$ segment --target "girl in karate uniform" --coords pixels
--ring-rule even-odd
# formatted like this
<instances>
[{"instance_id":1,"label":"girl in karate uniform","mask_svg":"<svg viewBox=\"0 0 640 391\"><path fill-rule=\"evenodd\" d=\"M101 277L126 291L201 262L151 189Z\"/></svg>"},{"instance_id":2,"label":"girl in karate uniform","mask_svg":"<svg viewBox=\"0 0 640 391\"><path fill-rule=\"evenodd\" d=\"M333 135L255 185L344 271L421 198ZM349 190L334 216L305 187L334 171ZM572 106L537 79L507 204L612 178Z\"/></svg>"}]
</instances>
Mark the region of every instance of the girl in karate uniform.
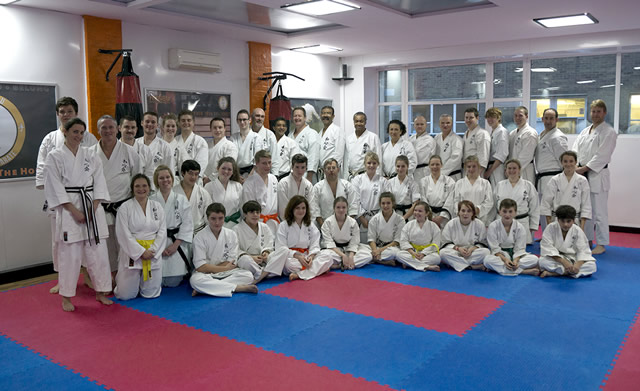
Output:
<instances>
[{"instance_id":1,"label":"girl in karate uniform","mask_svg":"<svg viewBox=\"0 0 640 391\"><path fill-rule=\"evenodd\" d=\"M366 172L356 176L352 181L352 185L359 196L360 202L360 206L358 214L358 219L361 229L361 242L365 243L369 221L379 210L378 198L381 193L391 191L387 179L377 173L379 165L379 157L375 152L370 151L365 154L364 160Z\"/></svg>"},{"instance_id":2,"label":"girl in karate uniform","mask_svg":"<svg viewBox=\"0 0 640 391\"><path fill-rule=\"evenodd\" d=\"M357 223L355 219L347 215L348 207L348 202L346 198L342 196L338 196L334 202L334 214L326 219L321 227L322 235L322 245L324 249L318 254L317 260L328 258L332 261L332 268L340 268L344 271L346 269L350 270L364 266L370 262L372 258L370 247L360 243L360 231Z\"/></svg>"},{"instance_id":3,"label":"girl in karate uniform","mask_svg":"<svg viewBox=\"0 0 640 391\"><path fill-rule=\"evenodd\" d=\"M418 201L415 206L414 211L415 220L408 222L403 228L401 232L400 247L402 251L399 252L396 258L400 263L421 271L440 271L440 261L439 248L441 240L441 235L439 227L434 222L430 221L431 211L428 204L423 201Z\"/></svg>"},{"instance_id":4,"label":"girl in karate uniform","mask_svg":"<svg viewBox=\"0 0 640 391\"><path fill-rule=\"evenodd\" d=\"M425 176L420 182L420 199L429 205L433 213L432 221L438 225L441 230L454 215L453 196L456 182L450 177L441 173L442 164L442 160L439 155L435 155L430 158L429 163L430 175Z\"/></svg>"},{"instance_id":5,"label":"girl in karate uniform","mask_svg":"<svg viewBox=\"0 0 640 391\"><path fill-rule=\"evenodd\" d=\"M157 191L149 198L159 203L164 209L167 234L166 247L162 253L162 285L166 287L177 287L191 268L191 245L193 238L193 224L191 207L186 197L173 191L174 177L171 168L161 164L154 172L154 181Z\"/></svg>"},{"instance_id":6,"label":"girl in karate uniform","mask_svg":"<svg viewBox=\"0 0 640 391\"><path fill-rule=\"evenodd\" d=\"M493 199L493 193L489 181L480 177L480 165L477 157L472 155L465 159L465 170L466 176L457 182L454 189L454 196L453 203L459 207L459 203L464 200L468 200L472 202L477 209L475 213L482 222L487 226L493 219L492 215L495 215Z\"/></svg>"},{"instance_id":7,"label":"girl in karate uniform","mask_svg":"<svg viewBox=\"0 0 640 391\"><path fill-rule=\"evenodd\" d=\"M174 166L170 167L175 176L180 176L180 169L184 160L182 150L179 146L178 141L175 137L177 130L177 117L173 114L167 114L162 117L162 135L164 140L169 144L171 151L173 155L173 162Z\"/></svg>"},{"instance_id":8,"label":"girl in karate uniform","mask_svg":"<svg viewBox=\"0 0 640 391\"><path fill-rule=\"evenodd\" d=\"M395 266L395 261L400 250L399 246L401 235L401 231L405 224L405 220L398 214L394 212L395 198L392 192L383 192L379 198L380 211L370 219L368 230L368 242L371 249L373 262L383 264L390 266Z\"/></svg>"},{"instance_id":9,"label":"girl in karate uniform","mask_svg":"<svg viewBox=\"0 0 640 391\"><path fill-rule=\"evenodd\" d=\"M118 211L116 222L116 234L120 247L118 259L118 272L116 276L116 287L114 291L116 297L121 300L127 300L135 298L138 294L146 298L154 298L160 296L162 284L162 253L166 247L166 231L165 214L162 206L159 202L149 199L151 184L149 179L143 174L136 174L131 180L131 190L133 197L122 204Z\"/></svg>"},{"instance_id":10,"label":"girl in karate uniform","mask_svg":"<svg viewBox=\"0 0 640 391\"><path fill-rule=\"evenodd\" d=\"M229 156L219 159L217 167L218 175L213 177L210 182L206 184L204 188L210 195L213 203L220 203L224 205L227 212L225 219L225 228L231 228L239 223L242 217L241 210L242 185L240 182L241 178L234 158Z\"/></svg>"},{"instance_id":11,"label":"girl in karate uniform","mask_svg":"<svg viewBox=\"0 0 640 391\"><path fill-rule=\"evenodd\" d=\"M389 184L390 190L396 198L395 210L407 221L412 217L415 204L420 200L420 195L418 183L414 181L413 176L408 174L409 160L407 156L401 155L395 159L395 163L397 175L389 180Z\"/></svg>"},{"instance_id":12,"label":"girl in karate uniform","mask_svg":"<svg viewBox=\"0 0 640 391\"><path fill-rule=\"evenodd\" d=\"M483 260L490 252L486 245L486 228L483 222L476 218L476 213L477 209L472 201L464 200L458 203L458 216L450 221L444 228L442 232L442 241L443 245L440 251L441 261L459 272L469 267L475 270L484 270Z\"/></svg>"},{"instance_id":13,"label":"girl in karate uniform","mask_svg":"<svg viewBox=\"0 0 640 391\"><path fill-rule=\"evenodd\" d=\"M311 221L311 215L308 201L303 196L295 195L289 202L285 211L285 220L279 224L276 235L275 244L275 251L269 255L269 260L263 271L279 275L283 273L289 274L289 280L299 279L308 280L327 272L330 268L333 262L330 258L315 258L320 250L320 233L316 227Z\"/></svg>"}]
</instances>

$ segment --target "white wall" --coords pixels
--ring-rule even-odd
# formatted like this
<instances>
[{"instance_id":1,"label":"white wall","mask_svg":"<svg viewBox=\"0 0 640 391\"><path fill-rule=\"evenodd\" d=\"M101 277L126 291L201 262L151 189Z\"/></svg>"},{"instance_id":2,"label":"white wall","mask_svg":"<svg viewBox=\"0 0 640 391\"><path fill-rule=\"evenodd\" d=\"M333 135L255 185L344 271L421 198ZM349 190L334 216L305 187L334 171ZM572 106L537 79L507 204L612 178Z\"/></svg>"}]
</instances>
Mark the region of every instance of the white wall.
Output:
<instances>
[{"instance_id":1,"label":"white wall","mask_svg":"<svg viewBox=\"0 0 640 391\"><path fill-rule=\"evenodd\" d=\"M344 58L343 62L349 65L350 74L357 79L345 86L345 94L348 98L344 100L343 109L346 117L363 108L369 117L369 129L376 129L377 104L376 89L378 84L377 73L379 69L401 65L412 65L491 58L516 58L525 55L564 55L578 51L587 54L600 50L615 50L620 48L638 51L640 46L640 30L627 30L617 32L577 35L561 37L458 46L397 52L391 52ZM621 135L618 139L617 147L610 164L612 187L609 197L609 207L610 225L630 227L640 227L640 208L632 207L635 196L640 193L640 183L637 179L637 152L640 148L640 136ZM346 131L352 131L352 125L347 120ZM575 136L569 138L571 145Z\"/></svg>"}]
</instances>

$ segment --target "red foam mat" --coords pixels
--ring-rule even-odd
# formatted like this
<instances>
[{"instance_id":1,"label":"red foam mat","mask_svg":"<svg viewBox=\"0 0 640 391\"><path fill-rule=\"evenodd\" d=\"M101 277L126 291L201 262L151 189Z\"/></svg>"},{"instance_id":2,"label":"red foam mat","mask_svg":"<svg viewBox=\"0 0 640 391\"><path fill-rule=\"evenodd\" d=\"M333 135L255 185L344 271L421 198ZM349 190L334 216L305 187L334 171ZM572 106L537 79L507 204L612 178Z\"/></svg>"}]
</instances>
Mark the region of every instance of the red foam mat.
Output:
<instances>
[{"instance_id":1,"label":"red foam mat","mask_svg":"<svg viewBox=\"0 0 640 391\"><path fill-rule=\"evenodd\" d=\"M603 388L608 391L613 390L638 390L640 386L640 326L638 321L640 313L640 308L634 319L634 323L630 328L614 360L613 367L604 383Z\"/></svg>"},{"instance_id":2,"label":"red foam mat","mask_svg":"<svg viewBox=\"0 0 640 391\"><path fill-rule=\"evenodd\" d=\"M328 307L344 311L402 323L446 333L461 336L503 304L503 301L421 287L413 286L339 273L330 273L324 276L307 281L298 280L290 283L282 284L264 291L264 293Z\"/></svg>"},{"instance_id":3,"label":"red foam mat","mask_svg":"<svg viewBox=\"0 0 640 391\"><path fill-rule=\"evenodd\" d=\"M51 283L0 293L0 333L57 363L107 387L120 390L180 390L203 389L228 390L260 389L267 390L321 390L338 389L361 390L390 390L386 386L332 370L216 335L178 324L115 304L107 308L96 302L91 291L83 287L78 288L78 297L74 298L76 313L66 313L61 309L60 296L47 293Z\"/></svg>"}]
</instances>

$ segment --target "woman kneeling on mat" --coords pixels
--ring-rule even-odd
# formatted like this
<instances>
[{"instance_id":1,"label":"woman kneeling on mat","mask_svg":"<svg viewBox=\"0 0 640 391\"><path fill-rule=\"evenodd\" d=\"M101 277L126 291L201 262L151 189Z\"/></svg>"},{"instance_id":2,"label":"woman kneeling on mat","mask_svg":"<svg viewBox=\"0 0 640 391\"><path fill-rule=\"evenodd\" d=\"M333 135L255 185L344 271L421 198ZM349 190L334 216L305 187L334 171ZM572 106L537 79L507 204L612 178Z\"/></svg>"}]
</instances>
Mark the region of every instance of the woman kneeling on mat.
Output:
<instances>
[{"instance_id":1,"label":"woman kneeling on mat","mask_svg":"<svg viewBox=\"0 0 640 391\"><path fill-rule=\"evenodd\" d=\"M485 257L491 253L486 246L486 228L483 222L476 217L477 210L472 201L464 200L458 203L458 216L450 221L444 228L442 232L442 237L443 247L440 252L442 262L448 265L459 272L469 267L476 269L484 270L483 262Z\"/></svg>"},{"instance_id":2,"label":"woman kneeling on mat","mask_svg":"<svg viewBox=\"0 0 640 391\"><path fill-rule=\"evenodd\" d=\"M132 198L128 200L119 208L116 220L116 234L120 248L118 259L118 271L116 277L116 287L114 291L116 297L121 300L127 300L135 298L138 294L145 298L154 298L160 295L162 287L162 254L164 250L167 236L164 211L162 206L159 202L149 199L151 184L149 178L142 174L136 174L132 179L131 184Z\"/></svg>"}]
</instances>

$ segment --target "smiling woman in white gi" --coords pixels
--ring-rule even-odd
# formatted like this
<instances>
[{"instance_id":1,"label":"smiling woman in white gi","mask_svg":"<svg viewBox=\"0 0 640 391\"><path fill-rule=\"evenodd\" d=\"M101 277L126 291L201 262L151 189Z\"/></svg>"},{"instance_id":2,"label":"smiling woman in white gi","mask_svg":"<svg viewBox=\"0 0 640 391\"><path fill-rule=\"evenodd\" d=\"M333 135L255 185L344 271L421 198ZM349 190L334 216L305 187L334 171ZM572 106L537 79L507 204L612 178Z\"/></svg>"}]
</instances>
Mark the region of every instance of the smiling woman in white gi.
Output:
<instances>
[{"instance_id":1,"label":"smiling woman in white gi","mask_svg":"<svg viewBox=\"0 0 640 391\"><path fill-rule=\"evenodd\" d=\"M45 195L50 207L56 214L55 237L58 241L57 251L59 278L59 293L62 297L62 306L65 311L74 311L74 307L70 300L76 294L76 286L83 259L96 291L96 299L107 306L114 303L105 296L111 289L110 269L105 238L109 235L104 211L100 201L109 201L109 196L100 159L86 148L80 146L86 129L86 124L78 118L73 118L66 123L62 130L65 138L64 145L51 151L47 157L45 165Z\"/></svg>"},{"instance_id":2,"label":"smiling woman in white gi","mask_svg":"<svg viewBox=\"0 0 640 391\"><path fill-rule=\"evenodd\" d=\"M386 178L390 179L397 175L396 166L396 157L402 155L407 157L409 161L408 171L411 176L417 167L417 158L416 151L412 143L407 139L400 139L406 132L406 126L401 120L391 120L387 126L387 133L389 134L390 140L382 145L382 168L383 174Z\"/></svg>"},{"instance_id":3,"label":"smiling woman in white gi","mask_svg":"<svg viewBox=\"0 0 640 391\"><path fill-rule=\"evenodd\" d=\"M227 228L231 228L236 225L241 221L241 215L240 204L243 186L240 182L241 177L235 161L232 157L224 157L218 160L217 171L217 175L208 183L204 187L210 195L213 203L217 202L223 204L227 213L224 226Z\"/></svg>"},{"instance_id":4,"label":"smiling woman in white gi","mask_svg":"<svg viewBox=\"0 0 640 391\"><path fill-rule=\"evenodd\" d=\"M360 205L358 213L358 218L361 228L361 242L366 243L368 224L369 220L380 210L379 203L380 194L391 190L387 179L378 174L377 170L379 166L379 156L374 152L370 151L365 154L364 160L366 172L356 176L352 181L352 185L359 196L360 201Z\"/></svg>"},{"instance_id":5,"label":"smiling woman in white gi","mask_svg":"<svg viewBox=\"0 0 640 391\"><path fill-rule=\"evenodd\" d=\"M492 189L489 181L479 176L481 167L477 157L472 155L465 159L465 170L466 176L460 180L455 184L453 202L456 208L462 200L467 200L472 201L477 209L476 214L478 218L487 226L494 219L495 215Z\"/></svg>"},{"instance_id":6,"label":"smiling woman in white gi","mask_svg":"<svg viewBox=\"0 0 640 391\"><path fill-rule=\"evenodd\" d=\"M193 238L193 225L191 209L189 202L184 195L173 192L174 176L169 167L161 164L154 172L154 184L158 190L149 198L158 202L164 209L167 232L166 247L162 253L162 266L163 286L168 287L178 286L191 267L191 245Z\"/></svg>"},{"instance_id":7,"label":"smiling woman in white gi","mask_svg":"<svg viewBox=\"0 0 640 391\"><path fill-rule=\"evenodd\" d=\"M464 200L458 204L458 216L450 221L443 229L441 238L442 242L440 253L442 263L448 265L458 272L460 272L470 267L472 269L484 269L483 261L486 256L491 254L486 244L486 227L480 220L476 218L476 208L472 201Z\"/></svg>"},{"instance_id":8,"label":"smiling woman in white gi","mask_svg":"<svg viewBox=\"0 0 640 391\"><path fill-rule=\"evenodd\" d=\"M441 173L442 164L442 160L439 155L435 155L430 158L429 163L430 174L424 177L420 182L420 199L428 204L434 214L431 220L435 223L442 229L446 224L454 215L453 195L456 182L450 177Z\"/></svg>"},{"instance_id":9,"label":"smiling woman in white gi","mask_svg":"<svg viewBox=\"0 0 640 391\"><path fill-rule=\"evenodd\" d=\"M120 248L118 260L118 272L116 276L116 287L114 291L117 298L121 300L134 299L139 294L145 298L154 298L160 296L162 283L162 253L166 247L165 245L167 236L164 211L162 206L159 202L149 199L151 184L149 179L143 174L136 174L131 180L131 189L133 197L124 203L119 209L116 221L116 233Z\"/></svg>"},{"instance_id":10,"label":"smiling woman in white gi","mask_svg":"<svg viewBox=\"0 0 640 391\"><path fill-rule=\"evenodd\" d=\"M414 215L415 219L406 224L402 229L400 244L401 249L396 258L402 264L413 268L420 271L440 271L440 262L439 247L441 243L441 233L439 228L436 223L430 221L431 211L428 204L423 201L418 201L414 209Z\"/></svg>"}]
</instances>

